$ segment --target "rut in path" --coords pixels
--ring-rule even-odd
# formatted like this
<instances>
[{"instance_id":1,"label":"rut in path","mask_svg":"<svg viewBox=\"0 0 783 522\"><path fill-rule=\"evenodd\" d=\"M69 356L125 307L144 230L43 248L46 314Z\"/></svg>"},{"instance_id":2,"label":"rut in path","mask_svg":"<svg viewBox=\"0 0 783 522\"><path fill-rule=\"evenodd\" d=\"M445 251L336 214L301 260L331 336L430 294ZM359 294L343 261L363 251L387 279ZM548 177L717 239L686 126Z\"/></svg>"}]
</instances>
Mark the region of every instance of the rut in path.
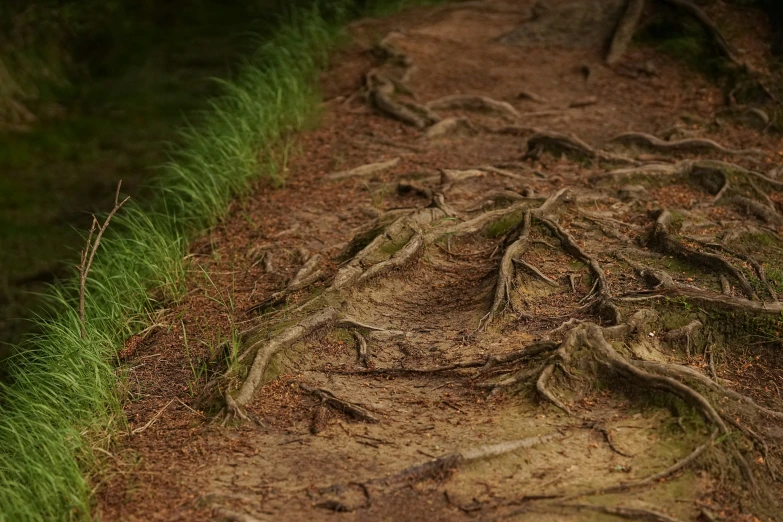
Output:
<instances>
[{"instance_id":1,"label":"rut in path","mask_svg":"<svg viewBox=\"0 0 783 522\"><path fill-rule=\"evenodd\" d=\"M783 408L780 393L781 276L783 185L769 165L779 138L714 116L723 109L717 88L676 62L643 48L614 52L610 69L595 38L611 37L618 22L571 26L575 47L563 44L563 24L573 23L572 2L558 2L544 15L531 4L496 0L415 11L391 20L362 21L352 28L355 45L338 54L322 81L327 97L323 127L302 135L286 189L265 188L193 251L192 293L170 314L182 322L148 336L131 357L129 414L136 431L125 445L140 461L102 489L100 506L108 519L257 520L582 520L593 519L702 520L721 512L729 519L780 517ZM594 16L615 17L624 9L606 7Z\"/></svg>"}]
</instances>

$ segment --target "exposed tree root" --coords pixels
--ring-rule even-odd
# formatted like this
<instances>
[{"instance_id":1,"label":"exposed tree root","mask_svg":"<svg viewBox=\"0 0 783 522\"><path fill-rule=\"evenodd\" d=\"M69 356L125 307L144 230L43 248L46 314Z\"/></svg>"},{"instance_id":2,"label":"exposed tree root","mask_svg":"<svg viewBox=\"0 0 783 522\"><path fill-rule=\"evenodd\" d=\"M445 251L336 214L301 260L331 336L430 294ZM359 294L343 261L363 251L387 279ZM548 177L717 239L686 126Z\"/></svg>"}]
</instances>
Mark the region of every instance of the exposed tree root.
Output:
<instances>
[{"instance_id":1,"label":"exposed tree root","mask_svg":"<svg viewBox=\"0 0 783 522\"><path fill-rule=\"evenodd\" d=\"M733 198L733 203L745 213L757 218L764 222L777 227L783 226L783 217L774 208L755 200L741 195L738 195Z\"/></svg>"},{"instance_id":2,"label":"exposed tree root","mask_svg":"<svg viewBox=\"0 0 783 522\"><path fill-rule=\"evenodd\" d=\"M431 200L434 194L433 190L412 180L401 180L397 185L397 192L400 194L407 194L412 193Z\"/></svg>"},{"instance_id":3,"label":"exposed tree root","mask_svg":"<svg viewBox=\"0 0 783 522\"><path fill-rule=\"evenodd\" d=\"M608 370L639 385L673 394L700 413L706 422L716 426L721 435L728 436L730 432L719 413L703 395L674 378L645 370L639 365L631 364L607 342L601 328L591 323L581 323L569 331L555 354L556 361L548 363L541 372L536 382L536 389L541 397L571 415L571 409L550 390L550 383L553 379L555 370L559 369L568 376L567 370L577 350L585 348L590 350L598 363ZM727 440L727 444L743 476L749 483L754 494L758 494L758 487L754 476L746 461L739 453L731 440Z\"/></svg>"},{"instance_id":4,"label":"exposed tree root","mask_svg":"<svg viewBox=\"0 0 783 522\"><path fill-rule=\"evenodd\" d=\"M620 155L596 149L586 143L574 135L547 131L538 131L528 139L526 153L523 159L538 158L544 151L557 156L561 154L578 160L591 159L618 163L637 164L636 160Z\"/></svg>"},{"instance_id":5,"label":"exposed tree root","mask_svg":"<svg viewBox=\"0 0 783 522\"><path fill-rule=\"evenodd\" d=\"M658 181L663 177L691 180L713 194L712 205L723 199L731 202L742 210L775 227L783 225L783 219L777 211L774 204L770 204L768 195L759 185L775 191L783 191L783 183L757 172L751 171L731 163L713 160L686 161L672 165L656 164L624 169L617 169L592 179L596 183L610 181L615 184L631 183L638 179L647 180L651 178ZM746 197L748 185L765 203Z\"/></svg>"},{"instance_id":6,"label":"exposed tree root","mask_svg":"<svg viewBox=\"0 0 783 522\"><path fill-rule=\"evenodd\" d=\"M765 439L727 414L723 414L723 417L726 422L742 432L749 440L753 441L754 445L762 452L764 462L768 470L773 481L777 481L777 477L769 458L769 447Z\"/></svg>"},{"instance_id":7,"label":"exposed tree root","mask_svg":"<svg viewBox=\"0 0 783 522\"><path fill-rule=\"evenodd\" d=\"M693 320L685 326L668 332L664 335L664 339L669 342L677 342L684 339L686 342L686 352L689 357L691 354L691 344L694 333L701 329L703 325L699 320Z\"/></svg>"},{"instance_id":8,"label":"exposed tree root","mask_svg":"<svg viewBox=\"0 0 783 522\"><path fill-rule=\"evenodd\" d=\"M553 377L556 364L548 364L541 372L536 382L536 390L541 397L563 411L568 415L572 415L570 408L558 398L554 394L549 388L549 382Z\"/></svg>"},{"instance_id":9,"label":"exposed tree root","mask_svg":"<svg viewBox=\"0 0 783 522\"><path fill-rule=\"evenodd\" d=\"M473 136L479 133L479 129L467 118L462 117L458 118L450 117L452 118L446 118L436 123L427 129L424 135L426 138L432 140L446 137L461 136Z\"/></svg>"},{"instance_id":10,"label":"exposed tree root","mask_svg":"<svg viewBox=\"0 0 783 522\"><path fill-rule=\"evenodd\" d=\"M256 354L247 376L235 397L231 396L230 392L226 392L225 397L227 414L246 420L246 415L240 410L250 402L256 390L259 386L271 358L280 351L320 328L327 326L335 322L341 316L335 308L324 308L274 336L269 340L259 340L249 346L248 351L257 350Z\"/></svg>"},{"instance_id":11,"label":"exposed tree root","mask_svg":"<svg viewBox=\"0 0 783 522\"><path fill-rule=\"evenodd\" d=\"M624 13L619 22L614 32L605 60L608 65L612 65L618 62L622 58L631 42L644 10L645 0L629 0Z\"/></svg>"},{"instance_id":12,"label":"exposed tree root","mask_svg":"<svg viewBox=\"0 0 783 522\"><path fill-rule=\"evenodd\" d=\"M620 143L641 146L651 150L666 152L670 151L691 152L718 152L731 155L754 156L766 156L765 152L758 149L731 149L717 143L709 139L697 138L687 139L672 141L666 141L649 134L638 132L628 132L615 136L608 141L611 143Z\"/></svg>"},{"instance_id":13,"label":"exposed tree root","mask_svg":"<svg viewBox=\"0 0 783 522\"><path fill-rule=\"evenodd\" d=\"M328 179L333 180L337 180L354 177L362 177L371 175L393 167L399 163L400 159L399 157L390 160L363 165L352 169L333 173L327 176Z\"/></svg>"},{"instance_id":14,"label":"exposed tree root","mask_svg":"<svg viewBox=\"0 0 783 522\"><path fill-rule=\"evenodd\" d=\"M428 245L439 239L446 236L457 237L475 234L482 231L490 224L518 212L523 212L531 206L531 202L537 202L541 200L532 200L527 198L508 207L487 212L476 217L457 224L443 230L436 230L428 232L425 237Z\"/></svg>"},{"instance_id":15,"label":"exposed tree root","mask_svg":"<svg viewBox=\"0 0 783 522\"><path fill-rule=\"evenodd\" d=\"M715 429L712 433L708 440L703 444L694 449L690 454L663 470L659 472L638 480L622 482L616 485L588 490L566 496L562 500L567 500L587 496L594 496L621 492L651 485L669 477L693 463L702 454L713 445L720 430Z\"/></svg>"},{"instance_id":16,"label":"exposed tree root","mask_svg":"<svg viewBox=\"0 0 783 522\"><path fill-rule=\"evenodd\" d=\"M421 232L421 227L430 224L439 219L449 216L435 204L431 206L411 212L399 218L388 226L337 272L332 287L339 290L360 281L364 281L400 267L409 261L424 246L424 239ZM377 256L386 257L383 253L384 249L388 249L390 245L401 245L391 257L386 260L372 265L367 269L363 267L371 258Z\"/></svg>"},{"instance_id":17,"label":"exposed tree root","mask_svg":"<svg viewBox=\"0 0 783 522\"><path fill-rule=\"evenodd\" d=\"M617 448L612 435L611 430L603 426L594 423L590 426L594 429L602 433L604 438L611 450L620 455L625 457L632 458L633 454L629 454Z\"/></svg>"},{"instance_id":18,"label":"exposed tree root","mask_svg":"<svg viewBox=\"0 0 783 522\"><path fill-rule=\"evenodd\" d=\"M356 506L346 505L336 500L328 500L317 505L336 511L352 511L358 508L369 506L374 494L382 494L389 489L396 490L405 487L410 487L428 480L442 481L454 473L458 467L469 463L498 457L521 450L532 448L536 446L563 439L568 435L561 433L553 433L478 447L446 454L426 462L407 467L400 471L383 477L369 479L362 482L352 482L347 485L358 486L362 491L365 501L364 505ZM320 490L327 494L345 490L346 484L335 484Z\"/></svg>"},{"instance_id":19,"label":"exposed tree root","mask_svg":"<svg viewBox=\"0 0 783 522\"><path fill-rule=\"evenodd\" d=\"M598 98L595 96L586 96L588 97L579 98L572 101L568 104L568 108L581 108L596 104L598 103Z\"/></svg>"},{"instance_id":20,"label":"exposed tree root","mask_svg":"<svg viewBox=\"0 0 783 522\"><path fill-rule=\"evenodd\" d=\"M602 513L633 520L645 520L653 522L680 522L680 520L661 512L637 507L625 506L603 506L592 504L557 503L556 506L562 508L591 511Z\"/></svg>"},{"instance_id":21,"label":"exposed tree root","mask_svg":"<svg viewBox=\"0 0 783 522\"><path fill-rule=\"evenodd\" d=\"M441 169L441 180L440 180L442 192L447 192L454 184L471 178L480 177L484 175L483 171L479 169L465 169L461 170L455 169Z\"/></svg>"},{"instance_id":22,"label":"exposed tree root","mask_svg":"<svg viewBox=\"0 0 783 522\"><path fill-rule=\"evenodd\" d=\"M411 466L391 475L367 481L363 483L366 487L372 486L391 487L409 486L427 480L442 480L454 472L459 466L476 461L493 458L524 449L529 449L536 446L565 438L567 435L560 433L536 436L473 448L461 451L453 452L423 463Z\"/></svg>"},{"instance_id":23,"label":"exposed tree root","mask_svg":"<svg viewBox=\"0 0 783 522\"><path fill-rule=\"evenodd\" d=\"M300 384L301 389L313 395L321 401L321 403L330 407L335 410L358 420L370 423L377 423L381 420L367 409L357 404L341 399L334 395L331 391L319 388L313 388L304 384Z\"/></svg>"},{"instance_id":24,"label":"exposed tree root","mask_svg":"<svg viewBox=\"0 0 783 522\"><path fill-rule=\"evenodd\" d=\"M435 124L442 120L442 119L434 110L429 107L410 100L399 99L395 102L418 115L425 123L428 126Z\"/></svg>"},{"instance_id":25,"label":"exposed tree root","mask_svg":"<svg viewBox=\"0 0 783 522\"><path fill-rule=\"evenodd\" d=\"M279 305L285 301L288 295L303 289L320 280L324 277L323 272L317 268L321 261L321 257L318 253L309 258L283 291L276 292L266 299L248 308L248 312L252 312Z\"/></svg>"},{"instance_id":26,"label":"exposed tree root","mask_svg":"<svg viewBox=\"0 0 783 522\"><path fill-rule=\"evenodd\" d=\"M369 367L369 360L368 362L369 353L366 339L364 337L358 330L355 330L352 332L357 343L357 361L365 367Z\"/></svg>"},{"instance_id":27,"label":"exposed tree root","mask_svg":"<svg viewBox=\"0 0 783 522\"><path fill-rule=\"evenodd\" d=\"M405 53L397 49L389 42L390 38L400 35L402 33L392 31L383 38L375 47L375 49L380 56L381 59L390 61L395 64L405 67L408 67L412 65L412 59Z\"/></svg>"},{"instance_id":28,"label":"exposed tree root","mask_svg":"<svg viewBox=\"0 0 783 522\"><path fill-rule=\"evenodd\" d=\"M638 367L655 373L684 381L693 381L722 396L724 396L742 403L750 407L754 410L777 419L783 419L783 412L773 411L758 404L750 398L732 390L726 388L702 373L692 367L673 364L661 363L650 361L634 361L634 365Z\"/></svg>"},{"instance_id":29,"label":"exposed tree root","mask_svg":"<svg viewBox=\"0 0 783 522\"><path fill-rule=\"evenodd\" d=\"M783 312L783 305L779 302L767 302L755 301L729 296L722 295L689 287L676 286L669 288L663 288L653 292L638 294L627 295L617 298L621 301L628 302L639 302L651 300L685 298L703 306L749 313L755 315L776 318Z\"/></svg>"},{"instance_id":30,"label":"exposed tree root","mask_svg":"<svg viewBox=\"0 0 783 522\"><path fill-rule=\"evenodd\" d=\"M550 220L544 216L553 213L569 196L568 190L562 189L554 194L533 212L527 209L521 223L515 239L506 249L501 259L496 284L493 302L488 313L482 318L481 325L485 327L492 323L497 314L511 304L511 294L515 273L514 264L519 263L544 281L556 287L557 283L543 274L535 267L523 261L521 257L529 246L530 241L529 237L533 215L546 225L550 227ZM559 225L554 224L555 228L559 230ZM570 245L565 245L566 252Z\"/></svg>"},{"instance_id":31,"label":"exposed tree root","mask_svg":"<svg viewBox=\"0 0 783 522\"><path fill-rule=\"evenodd\" d=\"M513 281L515 273L514 268L514 260L523 255L529 244L529 237L531 225L531 211L526 211L518 237L509 246L503 254L498 272L495 294L490 310L482 320L483 324L487 325L491 323L498 312L502 311L506 306L511 305L511 293L513 286Z\"/></svg>"},{"instance_id":32,"label":"exposed tree root","mask_svg":"<svg viewBox=\"0 0 783 522\"><path fill-rule=\"evenodd\" d=\"M376 71L372 71L366 75L367 96L367 100L372 107L381 113L391 118L422 129L435 122L429 119L424 115L431 114L427 109L412 102L405 104L400 103L393 98L395 87L393 82L386 78Z\"/></svg>"},{"instance_id":33,"label":"exposed tree root","mask_svg":"<svg viewBox=\"0 0 783 522\"><path fill-rule=\"evenodd\" d=\"M522 259L513 259L514 263L522 267L537 277L542 281L554 287L558 287L559 285L556 281L550 278L541 272L538 268Z\"/></svg>"},{"instance_id":34,"label":"exposed tree root","mask_svg":"<svg viewBox=\"0 0 783 522\"><path fill-rule=\"evenodd\" d=\"M507 178L519 180L524 180L528 181L529 177L523 176L510 171L506 169L500 168L493 166L481 166L477 169L489 172L494 173Z\"/></svg>"},{"instance_id":35,"label":"exposed tree root","mask_svg":"<svg viewBox=\"0 0 783 522\"><path fill-rule=\"evenodd\" d=\"M730 283L725 275L720 273L719 278L721 289L722 294L729 296L733 295L732 288Z\"/></svg>"},{"instance_id":36,"label":"exposed tree root","mask_svg":"<svg viewBox=\"0 0 783 522\"><path fill-rule=\"evenodd\" d=\"M316 435L326 429L329 420L331 416L331 412L329 408L323 404L319 404L314 410L311 419L310 428L310 432L312 435Z\"/></svg>"},{"instance_id":37,"label":"exposed tree root","mask_svg":"<svg viewBox=\"0 0 783 522\"><path fill-rule=\"evenodd\" d=\"M469 449L459 452L450 453L425 463L409 467L391 476L378 480L385 485L411 484L430 479L437 478L449 473L457 466L475 461L492 458L523 449L528 449L538 445L565 438L565 434L556 433L547 435L532 437Z\"/></svg>"},{"instance_id":38,"label":"exposed tree root","mask_svg":"<svg viewBox=\"0 0 783 522\"><path fill-rule=\"evenodd\" d=\"M506 207L512 204L525 200L525 197L518 193L506 190L504 191L489 192L480 203L474 207L467 210L468 212L481 211L499 206L502 207Z\"/></svg>"},{"instance_id":39,"label":"exposed tree root","mask_svg":"<svg viewBox=\"0 0 783 522\"><path fill-rule=\"evenodd\" d=\"M670 231L673 221L672 214L668 211L663 211L658 218L650 237L649 244L652 248L666 254L674 255L686 261L699 265L707 266L731 276L738 282L744 294L749 298L758 299L752 287L743 274L728 261L719 255L696 251L684 245L672 237Z\"/></svg>"},{"instance_id":40,"label":"exposed tree root","mask_svg":"<svg viewBox=\"0 0 783 522\"><path fill-rule=\"evenodd\" d=\"M764 266L757 261L751 256L730 249L722 245L718 247L733 256L741 259L751 265L760 281L764 284L773 301L778 301L777 292L768 280ZM714 246L709 244L706 246Z\"/></svg>"},{"instance_id":41,"label":"exposed tree root","mask_svg":"<svg viewBox=\"0 0 783 522\"><path fill-rule=\"evenodd\" d=\"M368 96L371 106L383 114L399 121L418 128L423 128L427 127L427 122L413 111L392 100L388 94L377 89L369 91Z\"/></svg>"},{"instance_id":42,"label":"exposed tree root","mask_svg":"<svg viewBox=\"0 0 783 522\"><path fill-rule=\"evenodd\" d=\"M361 283L404 266L424 247L424 237L420 231L416 230L410 240L401 249L396 252L387 260L373 265L365 271L358 277L357 282Z\"/></svg>"},{"instance_id":43,"label":"exposed tree root","mask_svg":"<svg viewBox=\"0 0 783 522\"><path fill-rule=\"evenodd\" d=\"M429 102L426 106L433 110L468 110L493 113L512 119L517 119L519 114L513 106L507 102L499 101L488 97L477 95L451 95Z\"/></svg>"},{"instance_id":44,"label":"exposed tree root","mask_svg":"<svg viewBox=\"0 0 783 522\"><path fill-rule=\"evenodd\" d=\"M566 253L589 266L595 282L592 289L583 300L594 307L602 318L612 324L617 324L622 321L621 312L612 301L611 294L605 273L596 259L586 253L578 244L571 234L554 221L541 215L535 216L546 226L561 243Z\"/></svg>"},{"instance_id":45,"label":"exposed tree root","mask_svg":"<svg viewBox=\"0 0 783 522\"><path fill-rule=\"evenodd\" d=\"M556 350L560 344L548 340L544 340L529 345L522 349L498 356L489 355L483 358L475 359L427 368L381 368L362 370L342 370L330 369L322 371L330 373L362 375L403 375L432 374L449 372L466 369L480 369L485 371L496 367L514 363L545 353Z\"/></svg>"},{"instance_id":46,"label":"exposed tree root","mask_svg":"<svg viewBox=\"0 0 783 522\"><path fill-rule=\"evenodd\" d=\"M692 167L692 162L688 161L683 161L676 164L663 164L659 163L642 165L640 166L616 169L592 178L593 183L606 182L612 184L612 186L621 186L630 183L634 183L638 179L666 177L677 177L689 174Z\"/></svg>"}]
</instances>

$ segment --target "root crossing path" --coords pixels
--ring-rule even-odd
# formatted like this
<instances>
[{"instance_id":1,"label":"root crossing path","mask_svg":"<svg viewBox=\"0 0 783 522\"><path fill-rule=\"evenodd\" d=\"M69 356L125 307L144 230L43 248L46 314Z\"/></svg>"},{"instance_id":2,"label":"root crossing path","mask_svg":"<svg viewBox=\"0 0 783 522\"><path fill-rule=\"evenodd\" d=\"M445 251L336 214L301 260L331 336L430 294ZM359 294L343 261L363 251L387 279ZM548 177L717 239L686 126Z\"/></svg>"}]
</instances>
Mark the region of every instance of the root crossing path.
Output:
<instances>
[{"instance_id":1,"label":"root crossing path","mask_svg":"<svg viewBox=\"0 0 783 522\"><path fill-rule=\"evenodd\" d=\"M130 340L124 353L129 431L106 456L106 477L96 483L98 513L106 520L214 520L257 521L341 520L781 520L783 428L783 302L783 176L778 178L780 136L718 118L726 109L720 89L676 60L627 42L651 2L550 2L547 10L530 2L487 0L409 11L389 19L357 21L349 30L353 41L336 54L320 81L324 95L322 126L298 135L283 189L260 183L251 197L233 204L227 221L196 242L188 258L188 293L157 313L154 326ZM730 44L717 30L728 15L736 32L760 39L751 11L728 11L695 9L725 46ZM608 60L602 42L615 41ZM696 7L680 0L668 8Z\"/></svg>"}]
</instances>

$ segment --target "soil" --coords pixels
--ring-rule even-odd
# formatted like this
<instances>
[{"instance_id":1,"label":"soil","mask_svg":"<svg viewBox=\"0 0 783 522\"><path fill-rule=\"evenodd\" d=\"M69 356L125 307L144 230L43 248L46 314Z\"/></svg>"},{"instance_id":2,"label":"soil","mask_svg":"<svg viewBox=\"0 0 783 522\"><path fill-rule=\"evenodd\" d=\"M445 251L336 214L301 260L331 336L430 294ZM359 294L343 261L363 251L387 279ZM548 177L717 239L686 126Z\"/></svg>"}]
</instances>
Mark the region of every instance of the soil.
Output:
<instances>
[{"instance_id":1,"label":"soil","mask_svg":"<svg viewBox=\"0 0 783 522\"><path fill-rule=\"evenodd\" d=\"M157 326L129 340L122 355L129 432L119 439L96 483L96 514L104 520L616 520L781 520L783 416L781 337L781 187L775 166L783 149L778 135L716 117L727 106L720 88L678 60L646 47L632 47L613 68L605 66L603 45L559 45L570 16L551 17L555 40L514 46L507 37L535 19L533 1L489 0L407 11L393 17L360 21L350 26L351 43L337 52L320 80L324 95L322 125L298 135L284 188L260 182L251 196L234 202L228 219L192 244L188 293L152 318ZM758 61L769 59L757 12L718 4L706 10L720 24L728 20ZM568 2L548 2L555 12Z\"/></svg>"}]
</instances>

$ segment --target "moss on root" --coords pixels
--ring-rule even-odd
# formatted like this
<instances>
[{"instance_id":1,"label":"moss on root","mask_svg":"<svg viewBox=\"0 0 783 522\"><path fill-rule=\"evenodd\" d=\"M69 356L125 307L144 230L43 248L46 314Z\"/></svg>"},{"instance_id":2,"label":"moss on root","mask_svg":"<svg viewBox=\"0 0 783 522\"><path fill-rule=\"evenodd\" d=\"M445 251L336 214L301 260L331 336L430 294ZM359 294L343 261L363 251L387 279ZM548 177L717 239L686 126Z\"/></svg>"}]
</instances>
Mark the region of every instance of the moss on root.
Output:
<instances>
[{"instance_id":1,"label":"moss on root","mask_svg":"<svg viewBox=\"0 0 783 522\"><path fill-rule=\"evenodd\" d=\"M524 217L524 212L520 210L520 211L505 216L501 219L494 222L489 225L486 230L486 236L491 239L495 239L505 235L521 223Z\"/></svg>"}]
</instances>

